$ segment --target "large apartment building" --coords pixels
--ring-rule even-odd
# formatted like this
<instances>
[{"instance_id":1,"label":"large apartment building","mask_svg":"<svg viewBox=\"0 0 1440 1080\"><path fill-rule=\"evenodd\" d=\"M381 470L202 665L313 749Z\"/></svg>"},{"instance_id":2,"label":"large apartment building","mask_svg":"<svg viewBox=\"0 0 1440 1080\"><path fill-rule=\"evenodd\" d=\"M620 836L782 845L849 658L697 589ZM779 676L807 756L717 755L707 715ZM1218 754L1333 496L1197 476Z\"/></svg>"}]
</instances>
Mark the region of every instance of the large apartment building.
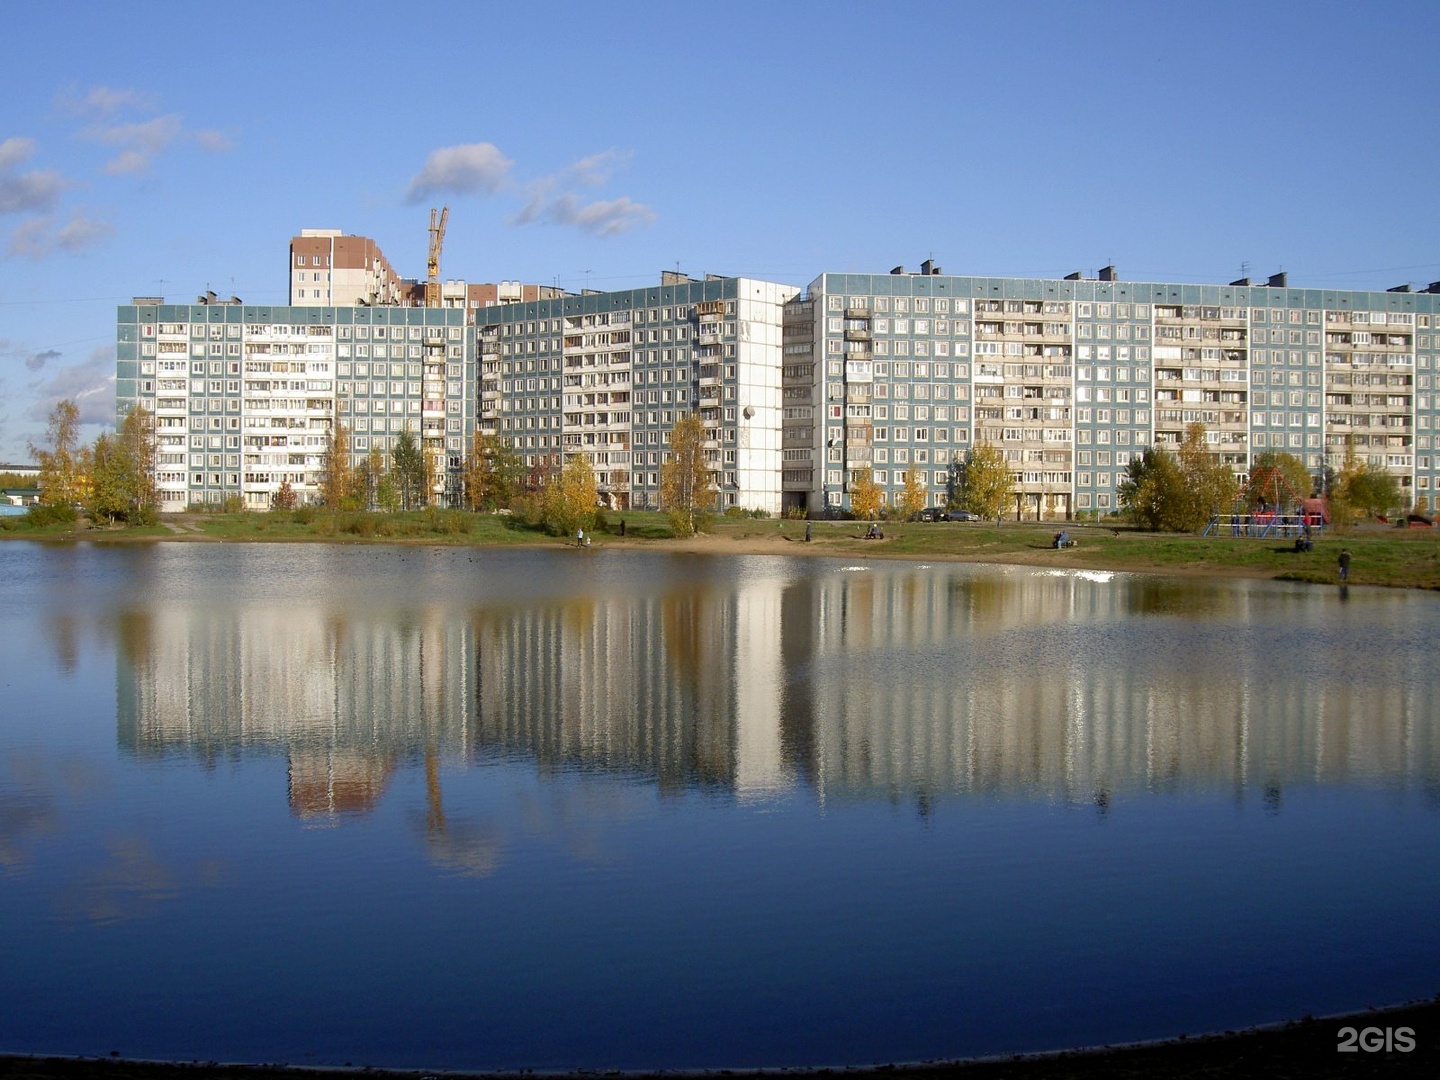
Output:
<instances>
[{"instance_id":1,"label":"large apartment building","mask_svg":"<svg viewBox=\"0 0 1440 1080\"><path fill-rule=\"evenodd\" d=\"M1176 447L1190 423L1203 423L1213 451L1242 475L1256 453L1281 450L1301 458L1314 473L1339 465L1347 453L1394 474L1407 494L1431 507L1440 484L1439 405L1432 382L1440 365L1440 285L1424 293L1291 289L1281 274L1264 284L1202 285L1122 282L1109 267L1094 279L1006 279L946 276L927 263L919 274L823 274L786 307L784 331L784 505L812 511L846 506L855 471L868 467L892 501L898 498L906 470L918 469L931 504L943 503L952 480L951 465L982 439L999 447L1017 477L1015 514L1035 519L1114 511L1126 464L1150 445Z\"/></svg>"},{"instance_id":2,"label":"large apartment building","mask_svg":"<svg viewBox=\"0 0 1440 1080\"><path fill-rule=\"evenodd\" d=\"M463 309L370 306L338 307L244 305L239 303L166 304L162 298L140 296L117 312L117 410L120 417L139 404L155 415L158 438L157 477L162 512L181 510L193 503L219 503L237 497L250 509L268 509L280 485L288 483L303 503L318 499L323 456L336 417L349 429L355 465L374 447L388 451L407 429L431 459L438 479L434 499L445 500L474 424L474 340Z\"/></svg>"},{"instance_id":3,"label":"large apartment building","mask_svg":"<svg viewBox=\"0 0 1440 1080\"><path fill-rule=\"evenodd\" d=\"M1316 475L1350 455L1393 473L1411 500L1432 509L1440 489L1440 395L1440 287L1372 292L1289 288L1285 276L1220 285L1125 282L1108 266L1094 278L1025 279L949 276L927 262L918 273L823 273L806 288L747 278L662 273L659 286L574 295L546 285L443 283L441 308L420 307L421 287L396 275L373 240L307 229L290 245L290 306L256 306L205 298L190 306L144 297L118 309L117 415L140 403L155 413L161 442L158 476L164 510L239 496L248 507L265 508L284 482L304 500L317 498L321 457L335 416L349 428L357 463L373 446L387 451L406 428L423 442L436 470L435 502L459 497L459 468L477 429L505 440L532 467L578 452L590 458L606 502L617 508L656 508L670 429L687 412L702 417L721 507L825 513L846 509L857 470L868 468L893 504L913 469L933 506L946 502L966 452L983 440L999 448L1016 475L1015 516L1043 520L1114 512L1127 464L1150 446L1177 446L1190 423L1202 423L1214 452L1242 476L1262 451L1294 453Z\"/></svg>"},{"instance_id":4,"label":"large apartment building","mask_svg":"<svg viewBox=\"0 0 1440 1080\"><path fill-rule=\"evenodd\" d=\"M667 272L658 287L614 292L592 292L551 300L481 308L474 312L479 354L478 417L482 431L504 438L532 465L545 458L585 453L595 470L603 499L616 508L659 506L660 474L670 431L679 417L697 411L705 424L706 444L722 505L780 512L781 468L781 324L785 304L799 291L796 287L750 279L711 276L702 281Z\"/></svg>"}]
</instances>

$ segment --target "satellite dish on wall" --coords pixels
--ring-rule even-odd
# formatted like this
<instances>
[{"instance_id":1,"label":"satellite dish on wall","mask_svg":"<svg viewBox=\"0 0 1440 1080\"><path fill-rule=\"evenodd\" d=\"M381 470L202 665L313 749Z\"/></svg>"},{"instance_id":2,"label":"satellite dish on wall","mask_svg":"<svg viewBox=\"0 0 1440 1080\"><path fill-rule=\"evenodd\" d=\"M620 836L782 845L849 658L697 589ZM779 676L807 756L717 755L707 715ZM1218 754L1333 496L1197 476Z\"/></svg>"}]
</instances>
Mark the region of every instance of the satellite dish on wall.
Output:
<instances>
[{"instance_id":1,"label":"satellite dish on wall","mask_svg":"<svg viewBox=\"0 0 1440 1080\"><path fill-rule=\"evenodd\" d=\"M743 415L747 420L753 418L755 412L752 406L746 405L742 411Z\"/></svg>"}]
</instances>

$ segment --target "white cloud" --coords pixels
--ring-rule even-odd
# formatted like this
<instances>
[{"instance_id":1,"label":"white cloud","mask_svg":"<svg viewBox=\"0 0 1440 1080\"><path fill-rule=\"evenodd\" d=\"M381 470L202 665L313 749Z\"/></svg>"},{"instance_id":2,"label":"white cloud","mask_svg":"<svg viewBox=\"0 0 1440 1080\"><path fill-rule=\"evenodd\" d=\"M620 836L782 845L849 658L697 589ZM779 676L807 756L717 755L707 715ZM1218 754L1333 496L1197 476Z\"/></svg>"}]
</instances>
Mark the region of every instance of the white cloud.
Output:
<instances>
[{"instance_id":1,"label":"white cloud","mask_svg":"<svg viewBox=\"0 0 1440 1080\"><path fill-rule=\"evenodd\" d=\"M30 419L44 421L56 402L63 399L73 400L77 407L81 424L113 425L115 414L115 377L114 346L98 346L87 361L57 367L49 380L31 387L38 397L29 408Z\"/></svg>"},{"instance_id":2,"label":"white cloud","mask_svg":"<svg viewBox=\"0 0 1440 1080\"><path fill-rule=\"evenodd\" d=\"M0 142L0 170L9 169L29 159L35 151L36 144L33 139L26 137L10 137Z\"/></svg>"},{"instance_id":3,"label":"white cloud","mask_svg":"<svg viewBox=\"0 0 1440 1080\"><path fill-rule=\"evenodd\" d=\"M527 203L510 220L512 224L521 225L539 222L575 227L601 237L617 235L655 220L656 214L651 209L624 196L611 200L583 201L572 189L579 187L596 187L608 182L613 172L629 162L630 152L611 149L579 159L552 175L535 180L527 186Z\"/></svg>"},{"instance_id":4,"label":"white cloud","mask_svg":"<svg viewBox=\"0 0 1440 1080\"><path fill-rule=\"evenodd\" d=\"M181 134L182 124L180 115L172 113L142 122L117 124L105 127L91 129L87 134L91 139L104 145L120 148L120 152L104 168L110 175L133 174L146 171L154 158L170 146Z\"/></svg>"},{"instance_id":5,"label":"white cloud","mask_svg":"<svg viewBox=\"0 0 1440 1080\"><path fill-rule=\"evenodd\" d=\"M484 142L436 149L429 154L421 171L409 182L406 198L411 203L420 202L435 194L492 194L504 183L513 161L505 157L492 143Z\"/></svg>"},{"instance_id":6,"label":"white cloud","mask_svg":"<svg viewBox=\"0 0 1440 1080\"><path fill-rule=\"evenodd\" d=\"M86 250L108 239L114 232L114 226L106 221L87 218L81 210L76 210L68 221L55 233L55 240L58 247L69 252L76 253Z\"/></svg>"},{"instance_id":7,"label":"white cloud","mask_svg":"<svg viewBox=\"0 0 1440 1080\"><path fill-rule=\"evenodd\" d=\"M217 130L209 129L196 132L193 137L196 144L207 151L219 153L227 152L234 148L235 140L225 133Z\"/></svg>"},{"instance_id":8,"label":"white cloud","mask_svg":"<svg viewBox=\"0 0 1440 1080\"><path fill-rule=\"evenodd\" d=\"M65 223L57 225L55 218L49 215L30 218L15 228L7 246L7 253L12 256L36 260L44 259L58 250L74 254L90 249L107 239L115 230L109 222L87 218L82 210L76 209Z\"/></svg>"},{"instance_id":9,"label":"white cloud","mask_svg":"<svg viewBox=\"0 0 1440 1080\"><path fill-rule=\"evenodd\" d=\"M40 169L21 172L15 168L30 159L36 149L34 140L22 137L12 137L0 142L0 213L33 213L45 211L56 205L62 192L70 185L58 171L50 169Z\"/></svg>"},{"instance_id":10,"label":"white cloud","mask_svg":"<svg viewBox=\"0 0 1440 1080\"><path fill-rule=\"evenodd\" d=\"M586 186L601 186L609 180L613 171L628 164L632 152L610 149L581 159L571 164L561 175L571 177L577 182Z\"/></svg>"},{"instance_id":11,"label":"white cloud","mask_svg":"<svg viewBox=\"0 0 1440 1080\"><path fill-rule=\"evenodd\" d=\"M30 219L17 226L11 235L7 245L7 255L35 260L46 258L53 248L53 240L51 232L53 225L53 218L47 216Z\"/></svg>"},{"instance_id":12,"label":"white cloud","mask_svg":"<svg viewBox=\"0 0 1440 1080\"><path fill-rule=\"evenodd\" d=\"M110 175L137 175L147 171L150 165L150 158L139 150L124 150L104 166L104 172Z\"/></svg>"},{"instance_id":13,"label":"white cloud","mask_svg":"<svg viewBox=\"0 0 1440 1080\"><path fill-rule=\"evenodd\" d=\"M151 111L156 107L156 100L153 94L129 88L116 88L96 85L83 93L73 85L60 93L58 100L64 108L73 113L107 117L126 110Z\"/></svg>"},{"instance_id":14,"label":"white cloud","mask_svg":"<svg viewBox=\"0 0 1440 1080\"><path fill-rule=\"evenodd\" d=\"M573 226L602 237L622 234L635 227L648 224L657 218L651 209L624 196L614 200L583 203L574 195L567 194L554 199L544 208L543 216L549 223Z\"/></svg>"}]
</instances>

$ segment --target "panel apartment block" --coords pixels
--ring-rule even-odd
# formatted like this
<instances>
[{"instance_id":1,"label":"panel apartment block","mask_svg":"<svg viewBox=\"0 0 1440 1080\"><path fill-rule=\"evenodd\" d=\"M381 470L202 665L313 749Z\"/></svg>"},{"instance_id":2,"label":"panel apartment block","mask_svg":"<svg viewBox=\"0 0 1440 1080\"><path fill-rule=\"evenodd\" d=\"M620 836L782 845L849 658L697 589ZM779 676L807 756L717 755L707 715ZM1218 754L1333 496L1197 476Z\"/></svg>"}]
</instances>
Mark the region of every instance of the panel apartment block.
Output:
<instances>
[{"instance_id":1,"label":"panel apartment block","mask_svg":"<svg viewBox=\"0 0 1440 1080\"><path fill-rule=\"evenodd\" d=\"M698 411L707 432L706 449L723 505L780 511L782 320L783 305L800 290L795 287L744 278L711 277L701 281L667 273L659 287L582 295L477 309L475 316L480 369L478 417L481 430L505 439L530 466L578 452L586 454L595 470L603 499L616 508L658 508L660 476L671 429L679 418Z\"/></svg>"},{"instance_id":2,"label":"panel apartment block","mask_svg":"<svg viewBox=\"0 0 1440 1080\"><path fill-rule=\"evenodd\" d=\"M474 354L463 308L260 306L232 303L174 305L157 298L138 298L117 311L117 422L136 404L155 415L158 440L157 476L162 511L178 511L193 503L219 503L238 496L249 509L268 509L279 486L288 482L302 503L317 501L323 455L336 417L351 431L352 462L358 467L373 445L387 451L407 428L433 460L438 481L431 498L438 503L451 498L474 419Z\"/></svg>"},{"instance_id":3,"label":"panel apartment block","mask_svg":"<svg viewBox=\"0 0 1440 1080\"><path fill-rule=\"evenodd\" d=\"M1280 274L1268 284L1199 285L1119 282L1110 267L1096 280L953 277L927 269L923 274L823 274L786 306L783 334L783 504L813 513L846 507L856 470L869 468L892 504L898 500L907 470L916 470L932 505L943 505L953 482L952 466L982 439L998 447L1016 475L1015 516L1036 520L1115 511L1126 466L1149 446L1177 447L1190 424L1202 423L1212 451L1242 477L1260 452L1281 450L1301 458L1316 477L1350 455L1393 474L1416 503L1432 509L1437 488L1435 379L1440 291L1361 292L1291 289Z\"/></svg>"}]
</instances>

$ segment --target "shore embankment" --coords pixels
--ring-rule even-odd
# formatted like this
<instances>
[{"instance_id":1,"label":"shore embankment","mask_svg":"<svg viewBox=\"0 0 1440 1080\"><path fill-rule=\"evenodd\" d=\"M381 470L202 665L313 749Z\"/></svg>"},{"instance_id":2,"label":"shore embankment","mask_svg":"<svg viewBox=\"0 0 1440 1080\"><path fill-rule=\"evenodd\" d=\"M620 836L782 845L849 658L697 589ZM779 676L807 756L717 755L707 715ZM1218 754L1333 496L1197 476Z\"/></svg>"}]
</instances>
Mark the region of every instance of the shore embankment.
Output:
<instances>
[{"instance_id":1,"label":"shore embankment","mask_svg":"<svg viewBox=\"0 0 1440 1080\"><path fill-rule=\"evenodd\" d=\"M885 523L881 539L866 539L867 523L852 521L813 521L717 517L701 535L676 538L662 514L637 511L611 514L589 531L591 550L637 550L739 555L797 555L875 560L954 561L1105 571L1257 578L1337 585L1341 550L1351 551L1349 584L1440 590L1440 529L1411 529L1377 524L1315 535L1312 550L1298 550L1293 536L1205 536L1143 532L1123 525L1038 522L972 523ZM0 531L0 537L108 543L157 542L300 542L391 543L500 547L575 548L573 538L552 536L503 514L427 511L397 514L308 512L280 513L190 514L167 516L157 525L141 528L82 527ZM1057 550L1054 535L1062 527L1077 545Z\"/></svg>"},{"instance_id":2,"label":"shore embankment","mask_svg":"<svg viewBox=\"0 0 1440 1080\"><path fill-rule=\"evenodd\" d=\"M748 1070L622 1074L602 1070L546 1075L552 1078L624 1076L625 1080L773 1080L961 1080L1214 1080L1225 1077L1263 1077L1269 1080L1348 1080L1361 1077L1432 1078L1440 1065L1440 1001L1433 1000L1332 1018L1306 1018L1268 1027L1118 1047L1105 1047L988 1059L851 1068ZM490 1077L511 1080L538 1075L529 1071L498 1074L374 1069L357 1064L342 1069L226 1064L211 1062L163 1063L112 1058L0 1057L0 1080L353 1080L357 1075L399 1080Z\"/></svg>"}]
</instances>

